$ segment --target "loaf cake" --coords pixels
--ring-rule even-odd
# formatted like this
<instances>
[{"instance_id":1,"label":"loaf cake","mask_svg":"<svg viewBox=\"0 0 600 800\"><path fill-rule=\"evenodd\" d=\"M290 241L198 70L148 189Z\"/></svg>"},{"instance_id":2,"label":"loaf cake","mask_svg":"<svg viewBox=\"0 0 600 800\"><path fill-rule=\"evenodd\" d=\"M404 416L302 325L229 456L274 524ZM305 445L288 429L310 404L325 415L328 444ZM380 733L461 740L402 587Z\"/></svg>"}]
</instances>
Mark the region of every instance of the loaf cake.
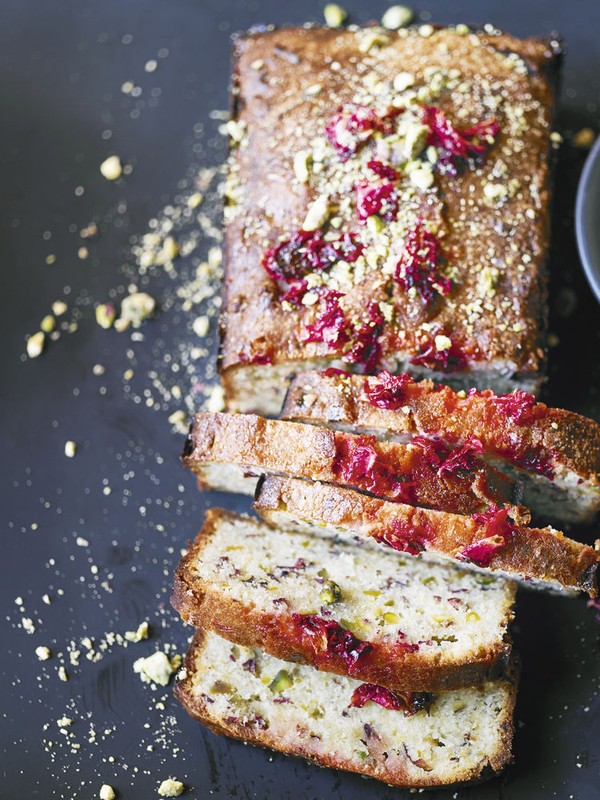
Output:
<instances>
[{"instance_id":1,"label":"loaf cake","mask_svg":"<svg viewBox=\"0 0 600 800\"><path fill-rule=\"evenodd\" d=\"M434 438L455 449L471 443L479 446L483 458L523 484L523 503L546 522L551 521L566 524L591 522L600 509L600 426L597 422L570 411L548 407L527 393L519 392L498 396L489 390L457 392L447 386L429 381L414 381L407 374L395 375L386 372L367 378L336 371L300 373L291 384L282 413L282 418L370 434L386 440L410 441L415 436Z\"/></svg>"},{"instance_id":2,"label":"loaf cake","mask_svg":"<svg viewBox=\"0 0 600 800\"><path fill-rule=\"evenodd\" d=\"M365 539L356 542L277 529L249 517L216 509L208 511L204 526L177 569L172 603L187 623L213 631L238 644L258 647L275 656L401 691L436 691L473 685L504 675L512 647L506 626L512 618L515 584L446 564L435 564L382 549Z\"/></svg>"},{"instance_id":3,"label":"loaf cake","mask_svg":"<svg viewBox=\"0 0 600 800\"><path fill-rule=\"evenodd\" d=\"M554 40L518 39L491 29L476 34L463 26L442 29L429 25L392 32L375 27L338 30L315 28L263 29L235 38L231 119L228 124L232 148L225 196L224 285L220 369L229 409L277 415L289 376L302 369L347 366L354 371L371 373L379 369L445 379L459 387L537 390L543 378L546 353L546 257L548 240L551 131L561 44Z\"/></svg>"},{"instance_id":4,"label":"loaf cake","mask_svg":"<svg viewBox=\"0 0 600 800\"><path fill-rule=\"evenodd\" d=\"M467 516L438 512L382 500L348 489L307 481L269 477L262 484L255 500L255 507L260 516L268 522L289 530L296 529L309 532L366 536L396 550L424 557L442 557L494 575L504 575L527 586L555 591L584 591L596 597L599 550L567 538L552 528L528 528L512 520L507 509L491 508L486 513Z\"/></svg>"},{"instance_id":5,"label":"loaf cake","mask_svg":"<svg viewBox=\"0 0 600 800\"><path fill-rule=\"evenodd\" d=\"M398 694L348 678L283 661L256 649L232 644L211 632L198 631L189 649L175 692L189 714L217 733L311 760L319 765L347 770L382 780L391 785L417 787L437 786L482 779L500 771L511 758L512 719L516 690L515 681L488 682L477 687L439 693L430 697Z\"/></svg>"},{"instance_id":6,"label":"loaf cake","mask_svg":"<svg viewBox=\"0 0 600 800\"><path fill-rule=\"evenodd\" d=\"M464 514L483 512L493 503L518 502L519 486L481 460L477 453L467 447L457 455L428 440L415 440L408 444L378 441L373 437L361 436L306 424L267 419L249 414L204 413L195 414L183 454L183 463L196 474L202 487L254 494L257 477L264 474L281 474L349 486L389 499Z\"/></svg>"}]
</instances>

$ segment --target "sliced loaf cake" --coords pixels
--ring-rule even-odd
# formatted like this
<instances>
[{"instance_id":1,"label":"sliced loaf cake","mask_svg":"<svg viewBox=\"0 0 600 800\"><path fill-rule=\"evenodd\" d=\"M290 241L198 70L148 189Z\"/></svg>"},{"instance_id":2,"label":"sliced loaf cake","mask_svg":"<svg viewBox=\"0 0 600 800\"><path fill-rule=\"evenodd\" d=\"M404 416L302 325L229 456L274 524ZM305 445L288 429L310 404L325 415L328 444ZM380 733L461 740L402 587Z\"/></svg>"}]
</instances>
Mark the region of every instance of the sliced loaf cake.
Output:
<instances>
[{"instance_id":1,"label":"sliced loaf cake","mask_svg":"<svg viewBox=\"0 0 600 800\"><path fill-rule=\"evenodd\" d=\"M256 648L247 648L231 643L212 632L197 631L176 684L176 694L190 715L217 733L305 758L324 766L351 771L381 780L391 785L417 787L437 786L482 779L500 771L511 758L512 718L516 691L515 680L489 682L473 688L439 693L431 697L403 696L348 678L277 659Z\"/></svg>"},{"instance_id":2,"label":"sliced loaf cake","mask_svg":"<svg viewBox=\"0 0 600 800\"><path fill-rule=\"evenodd\" d=\"M269 477L262 484L255 500L255 508L264 520L284 528L333 534L352 534L369 537L396 550L426 557L442 557L472 568L486 570L488 574L503 575L529 586L557 591L587 591L593 598L597 592L598 550L570 539L551 527L531 528L518 524L510 517L507 509L493 508L482 514L464 516L424 509L371 497L351 490L315 482Z\"/></svg>"},{"instance_id":3,"label":"sliced loaf cake","mask_svg":"<svg viewBox=\"0 0 600 800\"><path fill-rule=\"evenodd\" d=\"M454 449L475 445L487 461L524 484L523 503L544 520L564 523L589 522L600 509L600 424L573 412L549 407L535 400L533 395L521 392L497 396L491 390L460 392L428 380L416 381L406 374L392 375L384 371L375 377L353 376L337 370L322 372L305 372L298 375L290 387L282 413L282 418L374 435L381 439L407 442L417 435L433 438Z\"/></svg>"},{"instance_id":4,"label":"sliced loaf cake","mask_svg":"<svg viewBox=\"0 0 600 800\"><path fill-rule=\"evenodd\" d=\"M402 691L430 691L474 685L503 675L512 649L506 626L512 618L515 584L444 563L436 564L382 549L365 538L356 542L276 529L249 517L214 509L208 512L203 528L177 569L172 602L187 623L212 630L237 643L261 648L275 656Z\"/></svg>"},{"instance_id":5,"label":"sliced loaf cake","mask_svg":"<svg viewBox=\"0 0 600 800\"><path fill-rule=\"evenodd\" d=\"M266 474L280 474L348 486L378 496L411 504L464 514L483 512L493 503L516 502L519 498L518 485L482 461L475 451L465 448L458 456L424 439L407 444L379 442L373 437L361 436L300 423L266 419L255 415L200 413L194 417L183 455L183 463L196 474L202 487L254 494L257 477Z\"/></svg>"}]
</instances>

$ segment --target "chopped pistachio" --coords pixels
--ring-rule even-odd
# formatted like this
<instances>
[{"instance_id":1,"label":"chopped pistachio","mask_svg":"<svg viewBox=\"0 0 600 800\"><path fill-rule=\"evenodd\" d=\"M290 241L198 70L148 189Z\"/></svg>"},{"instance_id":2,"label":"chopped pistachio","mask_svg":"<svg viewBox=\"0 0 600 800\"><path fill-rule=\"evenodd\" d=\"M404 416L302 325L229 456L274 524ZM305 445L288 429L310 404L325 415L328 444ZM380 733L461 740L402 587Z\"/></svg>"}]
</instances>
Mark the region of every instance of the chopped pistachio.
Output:
<instances>
[{"instance_id":1,"label":"chopped pistachio","mask_svg":"<svg viewBox=\"0 0 600 800\"><path fill-rule=\"evenodd\" d=\"M107 784L103 784L100 789L99 796L100 800L115 800L116 794L114 790L111 786Z\"/></svg>"},{"instance_id":2,"label":"chopped pistachio","mask_svg":"<svg viewBox=\"0 0 600 800\"><path fill-rule=\"evenodd\" d=\"M452 341L448 336L444 335L435 335L435 346L437 351L440 352L445 350L449 350L452 346Z\"/></svg>"},{"instance_id":3,"label":"chopped pistachio","mask_svg":"<svg viewBox=\"0 0 600 800\"><path fill-rule=\"evenodd\" d=\"M415 78L413 74L406 72L400 72L394 77L393 84L394 89L398 92L402 92L409 88L413 86L415 82Z\"/></svg>"},{"instance_id":4,"label":"chopped pistachio","mask_svg":"<svg viewBox=\"0 0 600 800\"><path fill-rule=\"evenodd\" d=\"M225 127L226 131L233 143L239 144L243 141L246 131L246 123L242 120L234 120L232 119L227 122Z\"/></svg>"},{"instance_id":5,"label":"chopped pistachio","mask_svg":"<svg viewBox=\"0 0 600 800\"><path fill-rule=\"evenodd\" d=\"M424 38L428 38L432 36L435 30L432 25L428 24L424 24L419 27L418 31L420 36Z\"/></svg>"},{"instance_id":6,"label":"chopped pistachio","mask_svg":"<svg viewBox=\"0 0 600 800\"><path fill-rule=\"evenodd\" d=\"M189 196L187 200L187 204L188 208L194 209L199 207L203 201L203 195L199 192L195 192Z\"/></svg>"},{"instance_id":7,"label":"chopped pistachio","mask_svg":"<svg viewBox=\"0 0 600 800\"><path fill-rule=\"evenodd\" d=\"M387 29L394 30L404 27L410 24L414 17L414 13L413 10L406 6L400 5L393 5L388 8L383 15L381 21L382 25Z\"/></svg>"},{"instance_id":8,"label":"chopped pistachio","mask_svg":"<svg viewBox=\"0 0 600 800\"><path fill-rule=\"evenodd\" d=\"M330 214L329 197L326 195L321 195L309 206L302 228L306 231L314 231L320 228L327 220Z\"/></svg>"},{"instance_id":9,"label":"chopped pistachio","mask_svg":"<svg viewBox=\"0 0 600 800\"><path fill-rule=\"evenodd\" d=\"M429 133L429 129L417 121L409 123L405 128L404 133L404 140L402 148L403 154L406 159L413 159L422 152L426 144Z\"/></svg>"},{"instance_id":10,"label":"chopped pistachio","mask_svg":"<svg viewBox=\"0 0 600 800\"><path fill-rule=\"evenodd\" d=\"M77 448L75 441L70 440L65 443L64 450L65 455L69 458L73 458L76 453L76 446Z\"/></svg>"},{"instance_id":11,"label":"chopped pistachio","mask_svg":"<svg viewBox=\"0 0 600 800\"><path fill-rule=\"evenodd\" d=\"M265 61L261 59L257 59L250 63L251 70L252 69L256 71L257 71L261 70L264 66Z\"/></svg>"},{"instance_id":12,"label":"chopped pistachio","mask_svg":"<svg viewBox=\"0 0 600 800\"><path fill-rule=\"evenodd\" d=\"M68 681L68 675L64 666L61 665L58 670L58 676L60 680L64 682Z\"/></svg>"},{"instance_id":13,"label":"chopped pistachio","mask_svg":"<svg viewBox=\"0 0 600 800\"><path fill-rule=\"evenodd\" d=\"M464 24L465 23L460 23L455 26L455 30L458 35L464 36L468 34L470 30L468 25Z\"/></svg>"},{"instance_id":14,"label":"chopped pistachio","mask_svg":"<svg viewBox=\"0 0 600 800\"><path fill-rule=\"evenodd\" d=\"M49 333L53 331L56 326L56 321L53 315L46 315L42 320L40 324L40 329L45 333Z\"/></svg>"},{"instance_id":15,"label":"chopped pistachio","mask_svg":"<svg viewBox=\"0 0 600 800\"><path fill-rule=\"evenodd\" d=\"M41 661L45 661L51 658L52 653L50 649L46 646L38 646L35 651L37 658Z\"/></svg>"},{"instance_id":16,"label":"chopped pistachio","mask_svg":"<svg viewBox=\"0 0 600 800\"><path fill-rule=\"evenodd\" d=\"M114 323L116 316L116 310L113 304L109 303L98 305L95 310L95 314L98 325L104 329L109 329Z\"/></svg>"},{"instance_id":17,"label":"chopped pistachio","mask_svg":"<svg viewBox=\"0 0 600 800\"><path fill-rule=\"evenodd\" d=\"M475 622L480 620L480 615L473 611L469 611L466 617L466 618L468 622Z\"/></svg>"},{"instance_id":18,"label":"chopped pistachio","mask_svg":"<svg viewBox=\"0 0 600 800\"><path fill-rule=\"evenodd\" d=\"M131 325L131 320L124 318L117 318L114 323L114 327L117 332L123 332L128 329Z\"/></svg>"},{"instance_id":19,"label":"chopped pistachio","mask_svg":"<svg viewBox=\"0 0 600 800\"><path fill-rule=\"evenodd\" d=\"M276 675L269 685L269 689L274 693L279 694L292 686L294 682L292 677L287 671L282 669Z\"/></svg>"},{"instance_id":20,"label":"chopped pistachio","mask_svg":"<svg viewBox=\"0 0 600 800\"><path fill-rule=\"evenodd\" d=\"M430 188L434 182L434 175L431 166L428 162L424 162L421 168L413 170L410 174L410 182L417 188L424 191Z\"/></svg>"},{"instance_id":21,"label":"chopped pistachio","mask_svg":"<svg viewBox=\"0 0 600 800\"><path fill-rule=\"evenodd\" d=\"M115 181L122 175L123 169L119 156L115 155L109 157L100 164L100 171L104 178L111 181Z\"/></svg>"},{"instance_id":22,"label":"chopped pistachio","mask_svg":"<svg viewBox=\"0 0 600 800\"><path fill-rule=\"evenodd\" d=\"M185 787L182 782L172 778L168 778L162 782L158 790L158 794L162 797L179 797L183 792Z\"/></svg>"},{"instance_id":23,"label":"chopped pistachio","mask_svg":"<svg viewBox=\"0 0 600 800\"><path fill-rule=\"evenodd\" d=\"M304 95L310 97L314 97L320 94L324 86L320 83L316 83L307 87L304 91Z\"/></svg>"},{"instance_id":24,"label":"chopped pistachio","mask_svg":"<svg viewBox=\"0 0 600 800\"><path fill-rule=\"evenodd\" d=\"M293 168L296 177L300 183L307 183L310 176L310 167L312 159L311 151L307 150L303 150L296 153L293 160Z\"/></svg>"},{"instance_id":25,"label":"chopped pistachio","mask_svg":"<svg viewBox=\"0 0 600 800\"><path fill-rule=\"evenodd\" d=\"M319 596L320 600L324 603L329 605L341 601L342 597L342 593L338 584L331 580L327 580L324 584Z\"/></svg>"},{"instance_id":26,"label":"chopped pistachio","mask_svg":"<svg viewBox=\"0 0 600 800\"><path fill-rule=\"evenodd\" d=\"M125 631L125 639L130 642L136 643L148 639L149 631L148 621L143 621L138 627L135 631Z\"/></svg>"},{"instance_id":27,"label":"chopped pistachio","mask_svg":"<svg viewBox=\"0 0 600 800\"><path fill-rule=\"evenodd\" d=\"M389 45L391 41L389 35L375 28L361 31L358 47L359 51L366 54L375 48L380 48Z\"/></svg>"},{"instance_id":28,"label":"chopped pistachio","mask_svg":"<svg viewBox=\"0 0 600 800\"><path fill-rule=\"evenodd\" d=\"M139 327L143 321L150 317L154 313L156 306L155 300L149 294L142 292L135 292L124 298L121 305L121 319L127 320L135 327Z\"/></svg>"},{"instance_id":29,"label":"chopped pistachio","mask_svg":"<svg viewBox=\"0 0 600 800\"><path fill-rule=\"evenodd\" d=\"M367 218L366 223L367 229L373 234L379 233L383 230L384 224L381 218L377 215L371 215Z\"/></svg>"},{"instance_id":30,"label":"chopped pistachio","mask_svg":"<svg viewBox=\"0 0 600 800\"><path fill-rule=\"evenodd\" d=\"M324 19L327 26L333 28L338 28L342 26L348 16L346 9L339 5L334 3L327 3L323 10Z\"/></svg>"},{"instance_id":31,"label":"chopped pistachio","mask_svg":"<svg viewBox=\"0 0 600 800\"><path fill-rule=\"evenodd\" d=\"M26 347L27 354L29 358L35 358L41 355L43 351L45 342L45 335L43 331L38 331L27 340Z\"/></svg>"},{"instance_id":32,"label":"chopped pistachio","mask_svg":"<svg viewBox=\"0 0 600 800\"><path fill-rule=\"evenodd\" d=\"M209 321L208 316L203 315L196 318L192 324L192 329L195 335L201 338L205 337L207 335L209 328Z\"/></svg>"},{"instance_id":33,"label":"chopped pistachio","mask_svg":"<svg viewBox=\"0 0 600 800\"><path fill-rule=\"evenodd\" d=\"M506 185L498 183L487 182L483 188L484 197L491 201L502 201L508 196L508 189Z\"/></svg>"},{"instance_id":34,"label":"chopped pistachio","mask_svg":"<svg viewBox=\"0 0 600 800\"><path fill-rule=\"evenodd\" d=\"M162 255L164 260L168 262L172 261L178 257L180 253L180 248L173 236L167 236L164 240L162 248Z\"/></svg>"},{"instance_id":35,"label":"chopped pistachio","mask_svg":"<svg viewBox=\"0 0 600 800\"><path fill-rule=\"evenodd\" d=\"M62 301L55 301L52 305L52 311L55 316L60 316L64 314L68 309L67 304Z\"/></svg>"}]
</instances>

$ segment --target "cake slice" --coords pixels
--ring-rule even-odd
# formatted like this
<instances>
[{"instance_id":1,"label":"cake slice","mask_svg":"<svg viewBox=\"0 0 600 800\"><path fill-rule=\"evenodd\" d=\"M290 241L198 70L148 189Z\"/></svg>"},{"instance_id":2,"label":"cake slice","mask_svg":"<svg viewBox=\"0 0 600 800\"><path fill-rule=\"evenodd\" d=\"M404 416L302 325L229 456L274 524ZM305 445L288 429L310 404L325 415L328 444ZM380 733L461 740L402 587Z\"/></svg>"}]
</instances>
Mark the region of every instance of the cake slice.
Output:
<instances>
[{"instance_id":1,"label":"cake slice","mask_svg":"<svg viewBox=\"0 0 600 800\"><path fill-rule=\"evenodd\" d=\"M202 487L254 494L257 477L266 474L281 474L349 486L379 496L412 504L462 513L482 512L493 503L515 502L519 500L518 485L480 460L475 451L467 447L458 456L429 441L421 440L407 444L378 442L374 437L360 436L305 424L267 419L253 415L206 413L195 414L183 454L183 463L196 474Z\"/></svg>"},{"instance_id":2,"label":"cake slice","mask_svg":"<svg viewBox=\"0 0 600 800\"><path fill-rule=\"evenodd\" d=\"M311 760L319 765L359 773L395 786L430 787L490 778L510 761L516 688L515 679L486 683L477 687L440 693L431 697L398 695L352 679L318 671L309 666L282 661L255 648L239 647L211 632L198 631L189 649L174 692L189 714L214 732Z\"/></svg>"},{"instance_id":3,"label":"cake slice","mask_svg":"<svg viewBox=\"0 0 600 800\"><path fill-rule=\"evenodd\" d=\"M484 514L465 516L423 509L370 497L348 489L292 479L269 477L262 484L255 500L255 508L261 517L272 524L291 530L352 534L368 537L396 550L426 557L442 557L472 568L485 570L489 575L502 575L528 586L556 591L586 591L594 598L597 593L597 577L600 542L596 542L596 549L572 540L553 528L529 528L517 523L510 517L507 509L491 508Z\"/></svg>"},{"instance_id":4,"label":"cake slice","mask_svg":"<svg viewBox=\"0 0 600 800\"><path fill-rule=\"evenodd\" d=\"M444 563L436 564L382 549L366 539L357 542L277 529L249 517L214 509L208 511L204 526L177 569L172 603L187 623L209 629L239 644L258 647L275 656L401 691L432 691L473 685L504 675L512 647L506 626L512 618L515 584Z\"/></svg>"},{"instance_id":5,"label":"cake slice","mask_svg":"<svg viewBox=\"0 0 600 800\"><path fill-rule=\"evenodd\" d=\"M548 407L529 394L521 392L498 396L489 390L460 392L428 380L416 382L405 374L394 376L386 372L369 378L333 371L300 373L291 384L282 412L282 418L371 434L385 440L409 441L416 436L436 438L454 449L478 441L484 459L523 484L523 503L544 521L557 521L563 524L591 522L600 509L600 424L573 412Z\"/></svg>"},{"instance_id":6,"label":"cake slice","mask_svg":"<svg viewBox=\"0 0 600 800\"><path fill-rule=\"evenodd\" d=\"M263 29L236 37L233 56L232 117L228 124L232 147L225 198L223 317L221 331L220 369L229 409L278 415L289 376L303 369L348 365L352 371L371 373L379 369L447 379L459 387L538 390L544 377L546 354L547 278L545 266L549 237L551 137L561 48L557 39L519 39L491 29L480 32L426 25L394 32L375 27L340 30L310 27Z\"/></svg>"}]
</instances>

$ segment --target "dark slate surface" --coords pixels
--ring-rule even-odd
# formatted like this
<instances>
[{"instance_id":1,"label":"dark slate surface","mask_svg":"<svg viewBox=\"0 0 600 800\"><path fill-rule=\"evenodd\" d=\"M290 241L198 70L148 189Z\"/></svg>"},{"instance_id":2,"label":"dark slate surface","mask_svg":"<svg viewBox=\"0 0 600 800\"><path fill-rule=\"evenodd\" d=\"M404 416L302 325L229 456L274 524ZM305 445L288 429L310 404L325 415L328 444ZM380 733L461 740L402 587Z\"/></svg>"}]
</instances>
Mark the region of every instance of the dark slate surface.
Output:
<instances>
[{"instance_id":1,"label":"dark slate surface","mask_svg":"<svg viewBox=\"0 0 600 800\"><path fill-rule=\"evenodd\" d=\"M152 798L160 781L172 774L185 782L190 798L409 798L408 793L220 739L190 721L167 692L153 692L132 673L133 660L169 643L184 651L187 634L167 605L171 575L180 550L200 526L203 509L215 502L243 509L246 501L200 495L177 461L182 439L171 432L166 416L178 407L177 401L147 401L155 392L148 373L175 381L167 355L191 347L190 317L171 304L174 282L158 274L147 287L165 306L162 314L142 329L143 342L96 327L92 308L115 288L122 294L131 278L129 240L146 232L149 219L175 198L201 164L217 164L223 153L210 110L227 108L229 34L258 22L293 23L320 19L321 4L231 0L122 0L54 2L5 0L0 28L0 247L2 294L2 536L0 593L2 612L0 797L96 797L102 782L112 784L122 798ZM535 800L600 798L599 624L583 599L571 601L522 593L515 628L523 666L517 715L516 762L503 777L478 787L427 794L440 800ZM573 235L574 196L584 155L567 144L560 151L554 223L552 306L558 345L553 349L548 399L599 418L599 310L581 276ZM569 44L558 127L565 132L600 124L600 5L596 2L435 2L426 6L434 22L492 22L520 35L561 31ZM134 629L143 618L151 621L152 639L126 648L114 644L96 663L81 656L79 667L67 665L69 682L60 682L56 670L71 641L90 635L98 645L107 632ZM63 335L36 361L24 360L25 340L58 298L67 300L79 324L77 332ZM98 164L112 151L134 166L133 173L116 186L98 174ZM78 230L95 219L102 231L85 262L77 258ZM354 22L379 17L386 3L347 0ZM124 96L119 87L129 79L143 88L141 97ZM38 645L50 646L54 657L42 664L34 654ZM79 443L76 458L67 460L62 451L68 438ZM22 617L31 617L37 630L28 635L21 626ZM63 735L56 722L65 715L75 720ZM145 73L144 64L155 57L157 72ZM106 367L103 377L91 374L97 362ZM194 266L178 266L182 281ZM190 376L177 379L186 394ZM129 382L122 378L128 367L136 372ZM204 254L209 243L202 242L195 256Z\"/></svg>"}]
</instances>

